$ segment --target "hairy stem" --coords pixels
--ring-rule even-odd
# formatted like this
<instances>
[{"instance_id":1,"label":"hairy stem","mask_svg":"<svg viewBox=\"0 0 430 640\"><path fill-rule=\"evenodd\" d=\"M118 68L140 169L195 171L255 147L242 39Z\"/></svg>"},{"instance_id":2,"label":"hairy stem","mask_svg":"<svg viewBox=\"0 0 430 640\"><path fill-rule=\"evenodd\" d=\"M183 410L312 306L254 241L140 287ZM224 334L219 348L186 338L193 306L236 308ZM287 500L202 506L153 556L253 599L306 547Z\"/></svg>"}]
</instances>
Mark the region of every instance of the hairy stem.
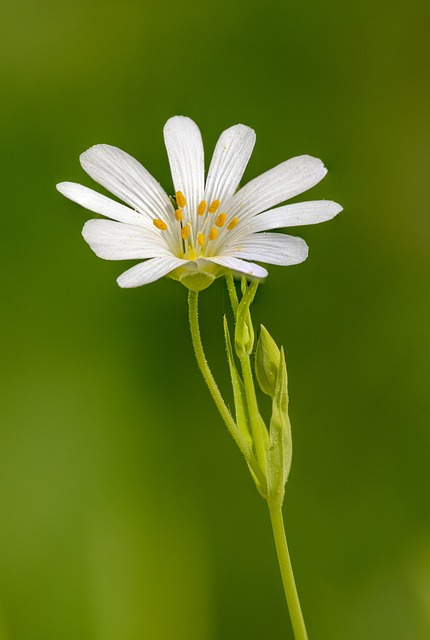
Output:
<instances>
[{"instance_id":1,"label":"hairy stem","mask_svg":"<svg viewBox=\"0 0 430 640\"><path fill-rule=\"evenodd\" d=\"M263 489L266 485L266 480L254 455L242 437L238 429L235 421L226 405L214 378L205 355L201 338L198 315L198 293L193 291L189 290L188 300L189 306L189 322L193 346L198 365L216 406L222 418L233 438L246 460L252 471L258 480Z\"/></svg>"}]
</instances>

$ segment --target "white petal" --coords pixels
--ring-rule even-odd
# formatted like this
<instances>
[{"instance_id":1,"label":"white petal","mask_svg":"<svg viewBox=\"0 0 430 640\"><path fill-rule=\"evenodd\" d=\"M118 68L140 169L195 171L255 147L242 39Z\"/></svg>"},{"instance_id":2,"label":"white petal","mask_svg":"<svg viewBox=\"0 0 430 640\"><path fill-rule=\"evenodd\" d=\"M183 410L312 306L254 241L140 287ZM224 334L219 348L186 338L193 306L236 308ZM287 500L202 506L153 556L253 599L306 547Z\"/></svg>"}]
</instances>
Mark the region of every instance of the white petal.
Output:
<instances>
[{"instance_id":1,"label":"white petal","mask_svg":"<svg viewBox=\"0 0 430 640\"><path fill-rule=\"evenodd\" d=\"M88 174L98 183L129 205L151 219L161 217L169 213L173 216L173 208L167 195L161 186L139 162L127 153L113 146L100 144L90 148L80 156L81 165Z\"/></svg>"},{"instance_id":2,"label":"white petal","mask_svg":"<svg viewBox=\"0 0 430 640\"><path fill-rule=\"evenodd\" d=\"M327 171L321 160L307 155L303 155L288 160L261 175L245 185L232 199L230 207L230 212L232 216L238 215L242 220L246 217L255 215L306 191L315 185L326 175Z\"/></svg>"},{"instance_id":3,"label":"white petal","mask_svg":"<svg viewBox=\"0 0 430 640\"><path fill-rule=\"evenodd\" d=\"M256 216L250 220L247 226L250 231L255 232L281 228L315 224L327 221L336 216L343 208L335 202L330 201L320 200L292 204L269 210Z\"/></svg>"},{"instance_id":4,"label":"white petal","mask_svg":"<svg viewBox=\"0 0 430 640\"><path fill-rule=\"evenodd\" d=\"M229 243L224 250L227 255L231 255L248 260L255 260L284 266L296 264L303 262L308 257L308 247L304 240L300 238L277 233L258 233L238 240L238 243Z\"/></svg>"},{"instance_id":5,"label":"white petal","mask_svg":"<svg viewBox=\"0 0 430 640\"><path fill-rule=\"evenodd\" d=\"M115 221L144 226L150 224L147 219L139 213L130 208L123 205L80 184L68 182L63 182L56 185L57 190L67 198L91 211L105 216Z\"/></svg>"},{"instance_id":6,"label":"white petal","mask_svg":"<svg viewBox=\"0 0 430 640\"><path fill-rule=\"evenodd\" d=\"M187 261L172 257L154 258L138 264L129 269L118 277L117 281L120 287L125 288L131 288L141 286L152 282L161 278L169 273L179 266L184 265Z\"/></svg>"},{"instance_id":7,"label":"white petal","mask_svg":"<svg viewBox=\"0 0 430 640\"><path fill-rule=\"evenodd\" d=\"M204 150L200 131L196 124L189 118L181 116L176 116L168 120L164 128L164 137L170 165L175 192L180 191L186 197L187 205L185 209L186 218L193 220L196 216L198 204L203 200L204 188Z\"/></svg>"},{"instance_id":8,"label":"white petal","mask_svg":"<svg viewBox=\"0 0 430 640\"><path fill-rule=\"evenodd\" d=\"M251 128L241 124L229 128L222 133L215 148L209 169L206 183L205 194L205 199L209 203L218 198L222 202L234 195L246 168L254 147L256 137L255 133Z\"/></svg>"},{"instance_id":9,"label":"white petal","mask_svg":"<svg viewBox=\"0 0 430 640\"><path fill-rule=\"evenodd\" d=\"M217 257L207 257L206 260L228 268L234 271L240 272L256 278L265 278L268 274L267 270L259 265L236 258L232 256L219 256Z\"/></svg>"},{"instance_id":10,"label":"white petal","mask_svg":"<svg viewBox=\"0 0 430 640\"><path fill-rule=\"evenodd\" d=\"M138 259L171 255L163 239L156 231L147 230L137 226L106 220L89 220L84 225L82 235L98 257L109 260Z\"/></svg>"}]
</instances>

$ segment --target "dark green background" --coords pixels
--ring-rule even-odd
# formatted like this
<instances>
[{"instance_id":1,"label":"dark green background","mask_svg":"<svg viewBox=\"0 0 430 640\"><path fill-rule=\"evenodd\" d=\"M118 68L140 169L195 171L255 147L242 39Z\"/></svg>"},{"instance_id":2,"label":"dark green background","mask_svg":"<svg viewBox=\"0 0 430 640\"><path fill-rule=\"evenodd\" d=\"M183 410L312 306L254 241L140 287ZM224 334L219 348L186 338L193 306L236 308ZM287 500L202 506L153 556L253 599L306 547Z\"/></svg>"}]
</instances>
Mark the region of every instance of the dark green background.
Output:
<instances>
[{"instance_id":1,"label":"dark green background","mask_svg":"<svg viewBox=\"0 0 430 640\"><path fill-rule=\"evenodd\" d=\"M121 291L114 280L128 265L97 260L79 235L88 213L56 194L54 183L68 179L93 186L78 165L78 154L99 141L117 145L138 158L171 191L171 183L162 138L162 124L174 114L190 115L201 127L209 157L220 131L240 121L255 128L258 143L245 176L247 180L291 156L307 152L325 160L330 175L306 197L338 200L346 211L331 223L298 230L310 245L310 259L296 268L273 267L258 296L253 313L287 349L295 452L285 505L285 518L303 608L311 640L425 640L430 637L429 356L429 157L428 8L422 0L348 3L335 0L256 2L222 0L216 3L78 0L72 3L9 2L2 19L0 128L2 200L2 257L0 489L0 640L251 640L292 638L264 503L255 492L245 466L216 413L194 363L186 324L186 289L167 279L137 290ZM220 320L228 305L221 281L201 295L202 326L210 359L223 388L227 388Z\"/></svg>"}]
</instances>

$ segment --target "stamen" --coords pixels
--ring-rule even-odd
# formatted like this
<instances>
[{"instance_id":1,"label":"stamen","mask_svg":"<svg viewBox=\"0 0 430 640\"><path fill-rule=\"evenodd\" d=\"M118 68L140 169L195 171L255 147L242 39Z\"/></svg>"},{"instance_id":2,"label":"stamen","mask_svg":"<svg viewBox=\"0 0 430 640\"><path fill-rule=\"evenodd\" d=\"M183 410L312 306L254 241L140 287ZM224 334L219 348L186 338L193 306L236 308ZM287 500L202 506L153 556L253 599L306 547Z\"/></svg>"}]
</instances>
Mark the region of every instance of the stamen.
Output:
<instances>
[{"instance_id":1,"label":"stamen","mask_svg":"<svg viewBox=\"0 0 430 640\"><path fill-rule=\"evenodd\" d=\"M179 207L182 208L186 206L186 199L184 195L181 191L177 191L175 194L176 201Z\"/></svg>"},{"instance_id":2,"label":"stamen","mask_svg":"<svg viewBox=\"0 0 430 640\"><path fill-rule=\"evenodd\" d=\"M181 210L180 209L176 209L175 212L175 219L178 221L182 221L183 219L183 214Z\"/></svg>"},{"instance_id":3,"label":"stamen","mask_svg":"<svg viewBox=\"0 0 430 640\"><path fill-rule=\"evenodd\" d=\"M226 213L220 213L217 217L215 221L215 225L218 227L222 227L225 223L227 217Z\"/></svg>"},{"instance_id":4,"label":"stamen","mask_svg":"<svg viewBox=\"0 0 430 640\"><path fill-rule=\"evenodd\" d=\"M219 207L220 203L220 201L219 199L215 199L210 205L208 211L212 214L216 212Z\"/></svg>"},{"instance_id":5,"label":"stamen","mask_svg":"<svg viewBox=\"0 0 430 640\"><path fill-rule=\"evenodd\" d=\"M210 240L214 240L216 239L218 235L218 231L216 227L212 227L212 228L208 235L208 239Z\"/></svg>"},{"instance_id":6,"label":"stamen","mask_svg":"<svg viewBox=\"0 0 430 640\"><path fill-rule=\"evenodd\" d=\"M153 219L153 222L154 226L160 230L164 231L167 230L168 226L163 220L157 219Z\"/></svg>"},{"instance_id":7,"label":"stamen","mask_svg":"<svg viewBox=\"0 0 430 640\"><path fill-rule=\"evenodd\" d=\"M186 225L182 228L181 233L181 235L182 239L186 240L189 237L190 233L190 227L187 225Z\"/></svg>"},{"instance_id":8,"label":"stamen","mask_svg":"<svg viewBox=\"0 0 430 640\"><path fill-rule=\"evenodd\" d=\"M207 204L205 200L204 200L200 202L198 206L197 213L200 217L201 216L205 213Z\"/></svg>"},{"instance_id":9,"label":"stamen","mask_svg":"<svg viewBox=\"0 0 430 640\"><path fill-rule=\"evenodd\" d=\"M205 238L203 233L201 232L199 232L197 237L197 241L201 248L202 247L203 249L205 242Z\"/></svg>"},{"instance_id":10,"label":"stamen","mask_svg":"<svg viewBox=\"0 0 430 640\"><path fill-rule=\"evenodd\" d=\"M239 220L238 217L234 217L227 226L228 231L229 230L232 230L238 223Z\"/></svg>"}]
</instances>

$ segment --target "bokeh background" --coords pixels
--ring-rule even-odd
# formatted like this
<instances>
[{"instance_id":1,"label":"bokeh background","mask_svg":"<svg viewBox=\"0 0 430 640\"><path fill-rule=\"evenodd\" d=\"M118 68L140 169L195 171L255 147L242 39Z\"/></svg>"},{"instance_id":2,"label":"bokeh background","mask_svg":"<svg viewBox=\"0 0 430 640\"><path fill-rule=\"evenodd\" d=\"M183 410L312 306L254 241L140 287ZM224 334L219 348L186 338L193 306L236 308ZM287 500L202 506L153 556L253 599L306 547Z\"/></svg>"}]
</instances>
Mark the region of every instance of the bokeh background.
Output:
<instances>
[{"instance_id":1,"label":"bokeh background","mask_svg":"<svg viewBox=\"0 0 430 640\"><path fill-rule=\"evenodd\" d=\"M171 182L161 134L164 122L175 113L192 116L202 128L208 157L222 129L241 121L257 130L257 145L246 173L247 180L293 155L308 153L325 159L329 175L308 198L339 200L346 211L331 223L297 230L312 248L307 262L294 268L273 267L258 295L253 314L287 350L295 451L285 506L285 518L297 581L311 639L325 640L428 640L430 633L429 235L429 7L421 0L343 2L310 0L182 2L76 0L68 3L23 1L6 5L2 11L0 128L2 200L1 248L0 619L0 640L219 640L292 638L265 506L256 493L242 459L216 413L193 360L186 320L186 289L167 279L137 290L120 291L114 279L128 265L97 260L79 235L88 213L55 193L55 182L70 180L93 186L78 164L79 153L99 141L117 145L138 158L171 191ZM229 306L220 280L201 296L201 319L208 355L223 388L228 389L220 319Z\"/></svg>"}]
</instances>

